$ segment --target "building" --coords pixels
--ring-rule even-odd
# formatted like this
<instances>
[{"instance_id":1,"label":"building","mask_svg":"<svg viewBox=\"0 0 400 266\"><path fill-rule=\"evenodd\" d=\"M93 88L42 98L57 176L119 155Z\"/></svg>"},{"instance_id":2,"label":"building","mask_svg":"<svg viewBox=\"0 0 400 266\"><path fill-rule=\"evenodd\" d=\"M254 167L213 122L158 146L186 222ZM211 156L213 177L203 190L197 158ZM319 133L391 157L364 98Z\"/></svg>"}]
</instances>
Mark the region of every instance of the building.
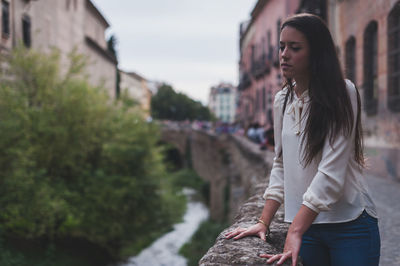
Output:
<instances>
[{"instance_id":1,"label":"building","mask_svg":"<svg viewBox=\"0 0 400 266\"><path fill-rule=\"evenodd\" d=\"M151 92L149 88L148 81L143 77L134 72L126 72L119 69L120 75L120 86L122 94L126 93L133 99L137 100L142 109L148 114L150 113Z\"/></svg>"},{"instance_id":2,"label":"building","mask_svg":"<svg viewBox=\"0 0 400 266\"><path fill-rule=\"evenodd\" d=\"M265 127L272 127L273 121L273 99L276 92L281 89L282 84L282 80L279 68L278 48L281 22L288 16L295 13L299 5L299 0L288 1L276 0L259 0L251 13L251 20L244 22L240 25L240 48L238 98L238 106L236 114L236 120L245 128L252 123L257 122Z\"/></svg>"},{"instance_id":3,"label":"building","mask_svg":"<svg viewBox=\"0 0 400 266\"><path fill-rule=\"evenodd\" d=\"M239 97L236 119L245 127L252 123L257 122L267 128L272 127L273 123L273 99L277 91L281 89L283 82L279 67L279 58L278 54L280 29L282 21L287 17L296 13L303 12L307 12L317 14L327 21L330 20L332 25L336 25L336 14L332 13L336 9L328 8L335 0L326 1L322 0L259 0L252 11L250 20L240 24L240 42L239 79L238 91Z\"/></svg>"},{"instance_id":4,"label":"building","mask_svg":"<svg viewBox=\"0 0 400 266\"><path fill-rule=\"evenodd\" d=\"M20 43L24 44L27 47L44 52L48 52L54 48L58 49L61 53L61 70L66 71L67 67L67 57L69 53L75 49L77 53L87 56L87 63L86 72L89 82L94 86L100 85L106 88L111 98L115 97L116 89L116 77L117 61L114 55L108 51L105 36L105 30L110 26L106 20L90 0L2 0L1 4L2 16L0 22L2 33L0 45L1 50L9 51Z\"/></svg>"},{"instance_id":5,"label":"building","mask_svg":"<svg viewBox=\"0 0 400 266\"><path fill-rule=\"evenodd\" d=\"M338 26L337 37L341 58L347 77L353 80L362 93L363 115L363 123L365 134L365 143L370 167L369 171L380 176L400 180L400 40L400 0L394 0L380 1L368 0L337 1ZM354 14L363 14L356 18Z\"/></svg>"},{"instance_id":6,"label":"building","mask_svg":"<svg viewBox=\"0 0 400 266\"><path fill-rule=\"evenodd\" d=\"M267 127L272 125L272 104L274 95L282 87L282 79L280 75L278 57L278 42L281 22L288 16L296 13L307 12L319 15L326 21L337 47L338 54L345 72L345 76L353 81L359 89L362 97L362 114L365 143L370 167L368 171L374 175L400 180L400 25L400 0L379 1L373 0L269 0L259 0L251 13L251 19L241 24L240 29L240 43L239 84L238 89L239 97L236 117L244 127L253 122L257 122Z\"/></svg>"},{"instance_id":7,"label":"building","mask_svg":"<svg viewBox=\"0 0 400 266\"><path fill-rule=\"evenodd\" d=\"M221 83L211 88L209 96L209 108L214 115L221 121L228 123L233 123L235 119L236 103L236 88L231 84L225 83Z\"/></svg>"}]
</instances>

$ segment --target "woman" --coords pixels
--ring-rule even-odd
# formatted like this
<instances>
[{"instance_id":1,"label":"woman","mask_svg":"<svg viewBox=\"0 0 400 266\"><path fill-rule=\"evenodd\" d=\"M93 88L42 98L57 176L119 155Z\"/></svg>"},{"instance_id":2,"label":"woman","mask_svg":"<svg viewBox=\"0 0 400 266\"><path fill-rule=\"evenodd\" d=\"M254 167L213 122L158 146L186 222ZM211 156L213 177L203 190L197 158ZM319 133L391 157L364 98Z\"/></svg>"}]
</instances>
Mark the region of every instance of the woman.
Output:
<instances>
[{"instance_id":1,"label":"woman","mask_svg":"<svg viewBox=\"0 0 400 266\"><path fill-rule=\"evenodd\" d=\"M236 239L250 235L256 235L265 241L267 231L272 219L284 198L285 222L291 222L282 254L264 254L260 256L268 259L267 264L278 260L278 266L291 257L293 266L297 264L299 254L305 266L354 266L379 265L380 239L377 223L376 209L368 193L362 171L364 165L359 94L353 83L343 78L332 37L324 22L316 16L308 14L300 14L289 18L282 24L280 39L280 56L281 71L287 82L282 90L276 94L274 105L275 156L271 173L269 185L264 194L265 205L258 223L248 228L238 228L225 236Z\"/></svg>"}]
</instances>

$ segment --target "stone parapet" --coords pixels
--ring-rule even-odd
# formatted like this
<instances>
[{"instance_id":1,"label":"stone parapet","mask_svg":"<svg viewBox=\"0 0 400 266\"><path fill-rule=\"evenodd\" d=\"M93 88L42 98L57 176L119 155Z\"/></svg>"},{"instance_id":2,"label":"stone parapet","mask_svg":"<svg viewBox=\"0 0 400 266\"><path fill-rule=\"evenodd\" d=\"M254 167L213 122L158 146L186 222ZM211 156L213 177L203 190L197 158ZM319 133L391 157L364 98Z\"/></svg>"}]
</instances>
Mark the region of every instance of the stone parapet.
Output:
<instances>
[{"instance_id":1,"label":"stone parapet","mask_svg":"<svg viewBox=\"0 0 400 266\"><path fill-rule=\"evenodd\" d=\"M246 237L238 240L226 239L224 235L237 227L247 227L253 225L257 220L261 212L264 205L264 200L262 196L266 183L257 185L254 191L254 195L249 198L246 203L243 204L235 218L233 224L222 232L217 238L215 243L201 259L199 265L204 266L209 265L213 266L236 265L266 265L266 259L257 256L264 253L274 254L282 252L289 224L283 222L283 213L282 208L278 211L270 227L271 232L269 237L266 242L257 237ZM281 265L291 265L291 262L288 261ZM270 265L277 265L275 263ZM302 265L300 262L298 265Z\"/></svg>"},{"instance_id":2,"label":"stone parapet","mask_svg":"<svg viewBox=\"0 0 400 266\"><path fill-rule=\"evenodd\" d=\"M170 123L162 128L162 140L174 145L184 157L189 157L183 154L190 151L191 165L202 178L210 182L210 208L211 218L216 221L228 218L232 225L220 233L215 243L202 258L198 264L203 265L266 265L266 259L260 258L257 254L266 253L277 253L282 252L288 227L283 221L283 212L280 208L270 227L271 233L266 242L257 237L247 237L236 241L225 239L224 235L239 226L247 227L257 222L265 202L262 196L268 184L270 171L274 154L273 152L260 150L259 145L253 143L241 136L223 134L219 135L199 130L194 130L187 126L181 126ZM282 265L290 265L289 261Z\"/></svg>"}]
</instances>

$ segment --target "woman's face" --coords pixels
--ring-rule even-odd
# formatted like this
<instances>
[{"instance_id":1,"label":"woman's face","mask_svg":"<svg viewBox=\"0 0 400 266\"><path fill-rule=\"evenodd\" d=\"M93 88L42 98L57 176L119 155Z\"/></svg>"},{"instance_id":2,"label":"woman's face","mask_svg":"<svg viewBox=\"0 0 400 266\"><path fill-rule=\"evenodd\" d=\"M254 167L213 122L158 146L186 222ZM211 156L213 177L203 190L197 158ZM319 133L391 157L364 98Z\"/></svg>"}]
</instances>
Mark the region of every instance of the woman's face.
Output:
<instances>
[{"instance_id":1,"label":"woman's face","mask_svg":"<svg viewBox=\"0 0 400 266\"><path fill-rule=\"evenodd\" d=\"M304 34L292 27L287 26L282 29L280 36L280 49L279 53L280 63L282 73L285 78L303 79L309 77L309 57L310 55L309 44Z\"/></svg>"}]
</instances>

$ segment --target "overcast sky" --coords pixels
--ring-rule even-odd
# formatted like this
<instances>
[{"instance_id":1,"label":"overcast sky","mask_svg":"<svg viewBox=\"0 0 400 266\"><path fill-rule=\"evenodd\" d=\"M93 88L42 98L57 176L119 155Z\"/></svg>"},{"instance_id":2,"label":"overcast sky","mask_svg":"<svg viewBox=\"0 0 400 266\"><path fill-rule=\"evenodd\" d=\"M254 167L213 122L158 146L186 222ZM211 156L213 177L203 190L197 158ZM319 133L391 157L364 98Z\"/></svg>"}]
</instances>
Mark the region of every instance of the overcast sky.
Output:
<instances>
[{"instance_id":1,"label":"overcast sky","mask_svg":"<svg viewBox=\"0 0 400 266\"><path fill-rule=\"evenodd\" d=\"M120 68L125 71L134 71L148 79L166 82L170 84L178 91L185 93L195 100L199 100L205 104L208 102L208 95L210 87L222 81L237 84L238 77L239 43L239 23L249 19L256 0L120 0L116 1L104 0L92 0L111 25L106 35L115 34L118 42L117 49Z\"/></svg>"}]
</instances>

